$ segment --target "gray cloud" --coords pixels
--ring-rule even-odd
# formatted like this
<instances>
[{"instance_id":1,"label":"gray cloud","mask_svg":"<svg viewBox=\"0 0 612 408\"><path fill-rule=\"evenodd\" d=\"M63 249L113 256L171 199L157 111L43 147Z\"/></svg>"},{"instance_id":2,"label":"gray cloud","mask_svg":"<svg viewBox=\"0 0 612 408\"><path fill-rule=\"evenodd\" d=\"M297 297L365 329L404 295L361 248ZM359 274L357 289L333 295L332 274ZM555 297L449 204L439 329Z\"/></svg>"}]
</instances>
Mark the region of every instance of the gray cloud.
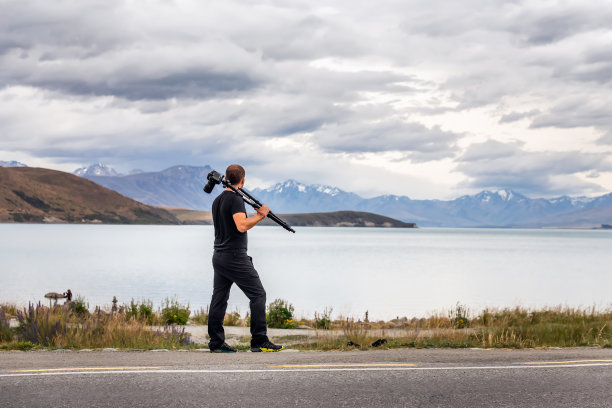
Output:
<instances>
[{"instance_id":1,"label":"gray cloud","mask_svg":"<svg viewBox=\"0 0 612 408\"><path fill-rule=\"evenodd\" d=\"M429 128L417 123L407 123L399 121L387 120L380 123L337 123L324 129L315 135L316 144L329 151L336 152L354 152L358 153L369 152L396 151L407 152L406 157L416 162L435 160L453 156L457 150L455 143L460 136L451 132L446 132L437 127Z\"/></svg>"},{"instance_id":2,"label":"gray cloud","mask_svg":"<svg viewBox=\"0 0 612 408\"><path fill-rule=\"evenodd\" d=\"M593 127L602 131L603 135L597 142L601 144L612 144L612 119L610 115L610 105L611 101L597 97L585 95L579 95L575 96L571 96L560 102L547 112L536 117L532 122L530 128L543 128L547 127L556 128L584 128Z\"/></svg>"},{"instance_id":3,"label":"gray cloud","mask_svg":"<svg viewBox=\"0 0 612 408\"><path fill-rule=\"evenodd\" d=\"M608 28L609 22L612 15L609 4L594 2L588 5L568 2L564 4L556 4L552 7L536 7L519 12L513 20L509 22L508 29L518 35L526 44L538 46L549 44L560 41L583 32Z\"/></svg>"},{"instance_id":4,"label":"gray cloud","mask_svg":"<svg viewBox=\"0 0 612 408\"><path fill-rule=\"evenodd\" d=\"M493 140L489 140L481 143L476 143L469 146L459 158L460 163L461 162L492 161L500 159L506 159L515 155L520 149L523 144L522 142L504 143Z\"/></svg>"},{"instance_id":5,"label":"gray cloud","mask_svg":"<svg viewBox=\"0 0 612 408\"><path fill-rule=\"evenodd\" d=\"M465 174L470 179L465 184L470 187L489 189L497 189L510 188L526 194L554 195L561 194L579 194L601 192L601 187L597 184L580 179L576 173L590 172L594 176L597 169L612 170L612 164L606 154L598 154L574 152L532 152L524 150L521 143L505 143L494 141L489 141L470 145L458 160L457 170Z\"/></svg>"}]
</instances>

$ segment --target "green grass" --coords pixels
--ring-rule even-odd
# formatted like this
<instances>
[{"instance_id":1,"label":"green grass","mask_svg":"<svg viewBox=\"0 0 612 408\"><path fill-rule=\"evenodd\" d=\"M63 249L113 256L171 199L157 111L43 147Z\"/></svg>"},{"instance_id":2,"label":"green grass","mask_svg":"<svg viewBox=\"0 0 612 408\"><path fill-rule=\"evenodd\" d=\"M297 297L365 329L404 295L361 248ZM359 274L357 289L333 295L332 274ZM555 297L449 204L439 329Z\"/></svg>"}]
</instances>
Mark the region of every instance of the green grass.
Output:
<instances>
[{"instance_id":1,"label":"green grass","mask_svg":"<svg viewBox=\"0 0 612 408\"><path fill-rule=\"evenodd\" d=\"M17 341L13 340L8 342L0 342L0 350L11 351L16 351L14 350L23 351L28 351L34 349L38 349L43 348L35 345L28 341Z\"/></svg>"}]
</instances>

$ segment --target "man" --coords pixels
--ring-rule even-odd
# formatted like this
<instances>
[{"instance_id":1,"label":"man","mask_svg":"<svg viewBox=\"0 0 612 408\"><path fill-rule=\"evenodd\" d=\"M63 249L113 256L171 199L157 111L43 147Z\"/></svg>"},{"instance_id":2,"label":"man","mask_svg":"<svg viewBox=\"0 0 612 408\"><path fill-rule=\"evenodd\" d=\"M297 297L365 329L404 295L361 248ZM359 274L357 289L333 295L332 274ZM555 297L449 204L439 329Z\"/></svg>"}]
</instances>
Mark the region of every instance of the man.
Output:
<instances>
[{"instance_id":1,"label":"man","mask_svg":"<svg viewBox=\"0 0 612 408\"><path fill-rule=\"evenodd\" d=\"M270 210L265 204L257 210L257 214L251 217L247 217L244 202L240 196L227 187L214 201L212 207L212 213L215 232L214 251L212 260L214 271L214 282L213 291L209 314L208 329L210 338L209 347L211 352L220 353L232 353L237 351L225 342L223 323L231 287L234 282L250 300L251 320L251 351L256 352L266 351L273 352L281 350L285 347L271 343L267 336L265 309L266 305L266 293L252 262L252 258L247 255L247 231L252 228L266 217ZM234 188L244 187L245 171L242 166L234 164L229 166L226 171L226 178Z\"/></svg>"}]
</instances>

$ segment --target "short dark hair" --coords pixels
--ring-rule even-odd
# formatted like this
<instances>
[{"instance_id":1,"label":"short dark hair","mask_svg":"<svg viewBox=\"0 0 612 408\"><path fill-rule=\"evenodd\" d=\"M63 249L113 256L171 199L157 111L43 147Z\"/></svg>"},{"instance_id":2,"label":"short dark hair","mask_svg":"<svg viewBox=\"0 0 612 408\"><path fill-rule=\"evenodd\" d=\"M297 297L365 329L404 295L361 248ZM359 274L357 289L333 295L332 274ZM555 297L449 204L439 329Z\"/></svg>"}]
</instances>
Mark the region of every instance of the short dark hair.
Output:
<instances>
[{"instance_id":1,"label":"short dark hair","mask_svg":"<svg viewBox=\"0 0 612 408\"><path fill-rule=\"evenodd\" d=\"M232 185L236 185L239 184L243 177L245 177L245 171L243 167L237 164L233 164L229 166L228 166L226 170L226 178Z\"/></svg>"}]
</instances>

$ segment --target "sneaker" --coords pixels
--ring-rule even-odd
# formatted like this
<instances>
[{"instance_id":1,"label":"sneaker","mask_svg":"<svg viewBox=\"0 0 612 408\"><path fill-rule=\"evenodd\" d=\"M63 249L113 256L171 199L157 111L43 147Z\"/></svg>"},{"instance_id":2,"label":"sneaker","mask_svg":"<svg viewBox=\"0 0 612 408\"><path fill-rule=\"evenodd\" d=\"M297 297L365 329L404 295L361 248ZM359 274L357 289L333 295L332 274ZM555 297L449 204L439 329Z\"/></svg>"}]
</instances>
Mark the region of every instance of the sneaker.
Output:
<instances>
[{"instance_id":1,"label":"sneaker","mask_svg":"<svg viewBox=\"0 0 612 408\"><path fill-rule=\"evenodd\" d=\"M251 352L276 352L280 351L284 349L284 346L280 345L276 345L269 341L265 342L259 346L253 347L252 345L251 350Z\"/></svg>"},{"instance_id":2,"label":"sneaker","mask_svg":"<svg viewBox=\"0 0 612 408\"><path fill-rule=\"evenodd\" d=\"M223 343L220 347L212 349L211 347L210 352L212 353L233 353L237 352L237 349L230 346L226 343Z\"/></svg>"}]
</instances>

